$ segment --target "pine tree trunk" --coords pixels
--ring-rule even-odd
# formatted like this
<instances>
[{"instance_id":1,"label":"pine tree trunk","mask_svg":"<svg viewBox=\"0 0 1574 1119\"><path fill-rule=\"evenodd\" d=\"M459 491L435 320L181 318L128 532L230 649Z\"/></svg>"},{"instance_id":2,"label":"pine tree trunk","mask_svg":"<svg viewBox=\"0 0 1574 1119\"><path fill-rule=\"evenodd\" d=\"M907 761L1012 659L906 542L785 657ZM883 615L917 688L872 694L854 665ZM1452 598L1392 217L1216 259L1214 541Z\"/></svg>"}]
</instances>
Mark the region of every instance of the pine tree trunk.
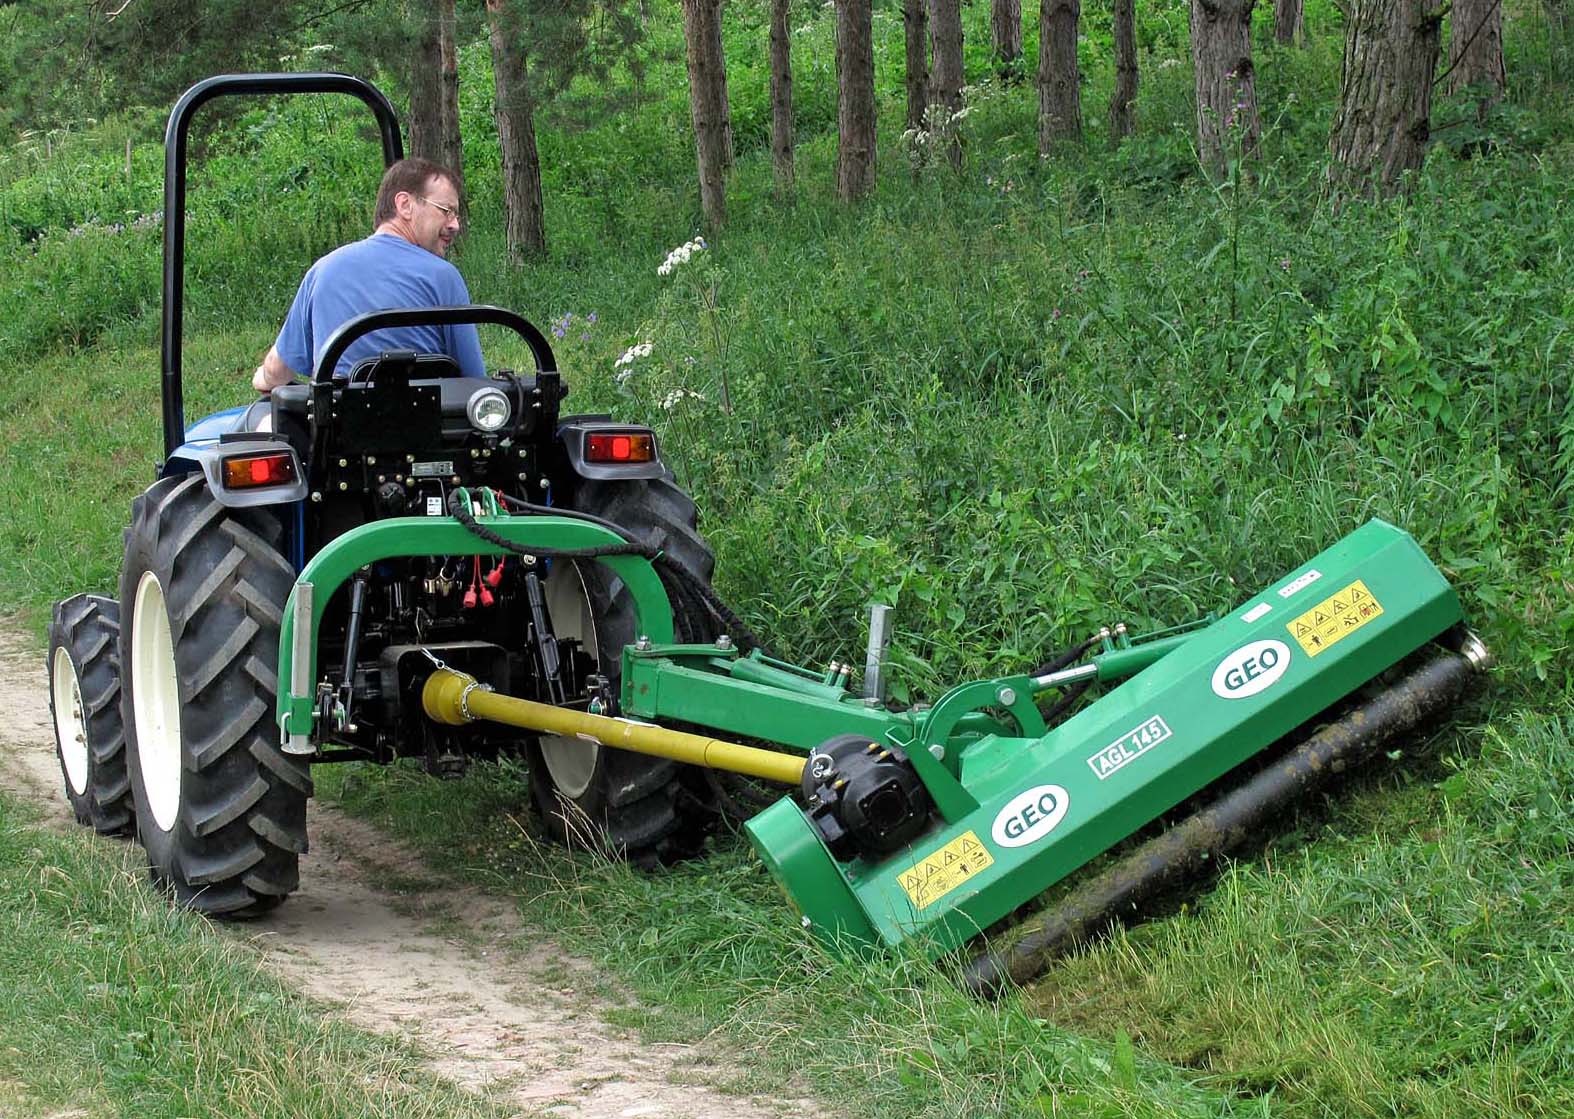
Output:
<instances>
[{"instance_id":1,"label":"pine tree trunk","mask_svg":"<svg viewBox=\"0 0 1574 1119\"><path fill-rule=\"evenodd\" d=\"M794 130L790 33L790 0L771 0L770 45L771 76L770 93L772 114L770 142L776 191L779 198L786 199L793 195L795 180L794 157Z\"/></svg>"},{"instance_id":2,"label":"pine tree trunk","mask_svg":"<svg viewBox=\"0 0 1574 1119\"><path fill-rule=\"evenodd\" d=\"M1023 46L1021 11L1021 0L991 0L991 35L994 60L1001 73L1009 73L1012 69L1011 64L1022 58Z\"/></svg>"},{"instance_id":3,"label":"pine tree trunk","mask_svg":"<svg viewBox=\"0 0 1574 1119\"><path fill-rule=\"evenodd\" d=\"M722 32L721 0L715 0L710 7L705 28L709 38L707 53L715 62L715 81L712 93L715 100L715 115L721 122L724 162L725 170L729 172L734 168L735 152Z\"/></svg>"},{"instance_id":4,"label":"pine tree trunk","mask_svg":"<svg viewBox=\"0 0 1574 1119\"><path fill-rule=\"evenodd\" d=\"M962 107L961 89L964 83L963 52L963 36L960 0L930 0L930 28L933 50L933 69L929 101L954 111Z\"/></svg>"},{"instance_id":5,"label":"pine tree trunk","mask_svg":"<svg viewBox=\"0 0 1574 1119\"><path fill-rule=\"evenodd\" d=\"M965 82L963 55L963 35L960 0L930 0L930 26L934 58L932 79L929 98L931 104L940 106L953 115L963 107L962 88ZM946 145L946 156L953 167L960 168L962 163L962 151L959 132L954 124L947 127L949 141Z\"/></svg>"},{"instance_id":6,"label":"pine tree trunk","mask_svg":"<svg viewBox=\"0 0 1574 1119\"><path fill-rule=\"evenodd\" d=\"M440 83L441 95L441 162L458 176L461 192L461 208L468 209L463 190L463 153L459 109L459 75L457 59L455 16L455 0L437 0L437 20L439 28Z\"/></svg>"},{"instance_id":7,"label":"pine tree trunk","mask_svg":"<svg viewBox=\"0 0 1574 1119\"><path fill-rule=\"evenodd\" d=\"M1080 77L1077 49L1080 15L1080 0L1040 0L1040 53L1038 74L1039 96L1039 152L1047 154L1057 141L1080 138L1082 131L1080 100Z\"/></svg>"},{"instance_id":8,"label":"pine tree trunk","mask_svg":"<svg viewBox=\"0 0 1574 1119\"><path fill-rule=\"evenodd\" d=\"M925 109L928 102L928 49L927 0L903 0L903 12L905 45L906 129L918 129L923 127Z\"/></svg>"},{"instance_id":9,"label":"pine tree trunk","mask_svg":"<svg viewBox=\"0 0 1574 1119\"><path fill-rule=\"evenodd\" d=\"M1191 34L1196 93L1198 152L1204 166L1215 176L1225 173L1230 156L1248 157L1256 152L1260 131L1250 36L1250 23L1255 0L1191 0Z\"/></svg>"},{"instance_id":10,"label":"pine tree trunk","mask_svg":"<svg viewBox=\"0 0 1574 1119\"><path fill-rule=\"evenodd\" d=\"M1136 46L1134 0L1113 0L1113 31L1115 54L1115 81L1108 113L1110 143L1112 147L1135 131L1135 110L1139 81L1138 59Z\"/></svg>"},{"instance_id":11,"label":"pine tree trunk","mask_svg":"<svg viewBox=\"0 0 1574 1119\"><path fill-rule=\"evenodd\" d=\"M1274 31L1276 41L1282 45L1305 45L1306 41L1303 0L1275 0L1274 13Z\"/></svg>"},{"instance_id":12,"label":"pine tree trunk","mask_svg":"<svg viewBox=\"0 0 1574 1119\"><path fill-rule=\"evenodd\" d=\"M1349 193L1369 195L1375 190L1386 197L1402 187L1405 173L1420 169L1429 135L1431 89L1441 47L1441 23L1444 10L1433 0L1351 0L1347 21L1340 99L1331 138L1330 181Z\"/></svg>"},{"instance_id":13,"label":"pine tree trunk","mask_svg":"<svg viewBox=\"0 0 1574 1119\"><path fill-rule=\"evenodd\" d=\"M430 4L411 1L405 9L416 29L414 48L410 53L409 155L443 162L443 122L441 25L437 13Z\"/></svg>"},{"instance_id":14,"label":"pine tree trunk","mask_svg":"<svg viewBox=\"0 0 1574 1119\"><path fill-rule=\"evenodd\" d=\"M1454 93L1472 86L1485 86L1490 91L1483 104L1483 109L1501 99L1506 86L1506 74L1503 52L1503 21L1501 0L1455 0L1450 17L1448 92Z\"/></svg>"},{"instance_id":15,"label":"pine tree trunk","mask_svg":"<svg viewBox=\"0 0 1574 1119\"><path fill-rule=\"evenodd\" d=\"M726 223L725 180L731 161L730 119L727 107L724 61L720 51L720 0L682 0L692 122L694 128L702 207L705 219L710 228L715 229Z\"/></svg>"},{"instance_id":16,"label":"pine tree trunk","mask_svg":"<svg viewBox=\"0 0 1574 1119\"><path fill-rule=\"evenodd\" d=\"M838 88L837 192L842 201L854 201L873 192L876 181L876 120L875 113L872 14L870 0L836 0L836 64Z\"/></svg>"},{"instance_id":17,"label":"pine tree trunk","mask_svg":"<svg viewBox=\"0 0 1574 1119\"><path fill-rule=\"evenodd\" d=\"M495 85L495 114L502 155L505 220L505 241L510 261L518 262L525 258L545 255L546 245L540 165L533 128L533 109L528 82L528 60L517 12L508 0L486 0Z\"/></svg>"}]
</instances>

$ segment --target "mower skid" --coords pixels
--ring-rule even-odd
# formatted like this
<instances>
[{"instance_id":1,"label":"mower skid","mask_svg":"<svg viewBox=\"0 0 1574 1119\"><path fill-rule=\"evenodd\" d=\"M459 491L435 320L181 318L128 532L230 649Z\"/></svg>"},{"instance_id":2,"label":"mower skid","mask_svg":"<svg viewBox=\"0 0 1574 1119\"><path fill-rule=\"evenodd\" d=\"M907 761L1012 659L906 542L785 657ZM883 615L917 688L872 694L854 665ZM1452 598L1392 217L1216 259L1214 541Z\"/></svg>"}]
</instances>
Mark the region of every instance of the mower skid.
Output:
<instances>
[{"instance_id":1,"label":"mower skid","mask_svg":"<svg viewBox=\"0 0 1574 1119\"><path fill-rule=\"evenodd\" d=\"M1315 717L1462 620L1457 595L1409 535L1375 519L1214 623L1188 636L1165 655L1068 720L1036 737L984 736L966 746L957 762L957 777L978 806L946 823L935 817L929 829L904 850L882 859L835 860L805 813L789 801L776 804L746 824L752 843L783 885L806 926L828 942L847 938L892 947L915 938L933 955L953 948L981 932L1115 844Z\"/></svg>"}]
</instances>

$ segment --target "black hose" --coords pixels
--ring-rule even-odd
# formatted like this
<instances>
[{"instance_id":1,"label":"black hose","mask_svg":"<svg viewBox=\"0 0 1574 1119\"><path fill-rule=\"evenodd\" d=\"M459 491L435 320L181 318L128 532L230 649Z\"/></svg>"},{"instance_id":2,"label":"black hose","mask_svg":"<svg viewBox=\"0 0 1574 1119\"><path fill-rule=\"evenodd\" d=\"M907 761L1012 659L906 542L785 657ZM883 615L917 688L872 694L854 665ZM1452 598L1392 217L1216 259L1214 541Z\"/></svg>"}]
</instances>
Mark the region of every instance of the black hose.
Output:
<instances>
[{"instance_id":1,"label":"black hose","mask_svg":"<svg viewBox=\"0 0 1574 1119\"><path fill-rule=\"evenodd\" d=\"M1047 661L1028 671L1025 675L1040 676L1059 671L1082 659L1093 646L1102 638L1103 634L1096 634L1079 644L1062 651Z\"/></svg>"},{"instance_id":2,"label":"black hose","mask_svg":"<svg viewBox=\"0 0 1574 1119\"><path fill-rule=\"evenodd\" d=\"M513 554L547 558L590 559L621 555L638 555L652 562L672 598L672 587L678 588L679 601L698 602L742 648L765 648L763 643L702 578L667 553L636 540L620 526L590 514L533 504L519 499L503 497L505 505L539 515L562 516L595 524L614 532L625 540L626 544L570 549L518 545L480 524L473 515L463 495L456 491L448 496L448 512L472 534Z\"/></svg>"}]
</instances>

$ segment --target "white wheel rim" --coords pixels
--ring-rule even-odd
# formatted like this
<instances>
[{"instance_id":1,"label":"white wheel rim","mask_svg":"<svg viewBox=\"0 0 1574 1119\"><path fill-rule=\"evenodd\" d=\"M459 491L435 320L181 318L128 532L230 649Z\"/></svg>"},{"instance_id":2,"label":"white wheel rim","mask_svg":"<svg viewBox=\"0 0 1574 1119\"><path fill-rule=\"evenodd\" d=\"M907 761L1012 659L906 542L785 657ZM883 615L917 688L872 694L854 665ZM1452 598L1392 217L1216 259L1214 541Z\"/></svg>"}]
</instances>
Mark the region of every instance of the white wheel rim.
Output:
<instances>
[{"instance_id":1,"label":"white wheel rim","mask_svg":"<svg viewBox=\"0 0 1574 1119\"><path fill-rule=\"evenodd\" d=\"M79 682L75 666L66 647L58 647L54 653L51 668L56 738L69 788L77 795L83 795L87 790L88 766L88 750L86 738L86 725Z\"/></svg>"},{"instance_id":2,"label":"white wheel rim","mask_svg":"<svg viewBox=\"0 0 1574 1119\"><path fill-rule=\"evenodd\" d=\"M555 637L559 639L576 638L580 640L582 649L599 665L597 640L588 596L578 564L569 561L566 570L556 569L545 581L543 595ZM554 785L564 795L572 799L584 795L594 776L601 749L599 745L578 738L543 734L538 740L542 755Z\"/></svg>"},{"instance_id":3,"label":"white wheel rim","mask_svg":"<svg viewBox=\"0 0 1574 1119\"><path fill-rule=\"evenodd\" d=\"M178 683L166 601L157 577L150 571L143 574L137 588L132 617L131 644L131 676L137 755L145 794L154 823L162 832L173 830L180 803L181 768L180 707Z\"/></svg>"}]
</instances>

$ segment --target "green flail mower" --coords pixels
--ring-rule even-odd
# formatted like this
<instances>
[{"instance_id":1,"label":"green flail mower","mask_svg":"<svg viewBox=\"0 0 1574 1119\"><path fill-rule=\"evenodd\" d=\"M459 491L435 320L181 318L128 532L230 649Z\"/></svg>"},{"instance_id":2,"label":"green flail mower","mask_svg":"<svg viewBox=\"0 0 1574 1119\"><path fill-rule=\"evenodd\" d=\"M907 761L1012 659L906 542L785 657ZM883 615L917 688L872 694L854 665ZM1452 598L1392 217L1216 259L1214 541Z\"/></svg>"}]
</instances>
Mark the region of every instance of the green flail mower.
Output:
<instances>
[{"instance_id":1,"label":"green flail mower","mask_svg":"<svg viewBox=\"0 0 1574 1119\"><path fill-rule=\"evenodd\" d=\"M931 704L893 705L884 690L891 612L873 608L862 673L837 660L821 671L775 660L711 589L712 557L648 427L560 412L567 393L547 339L519 315L493 307L393 309L348 322L328 343L309 382L184 426L180 365L186 130L197 107L225 94L351 93L374 110L387 162L400 155L398 125L380 92L343 74L221 76L197 85L175 106L167 142L163 378L165 456L153 485L134 502L118 596L77 595L58 604L50 637L51 701L66 791L80 821L105 833L136 834L156 882L182 904L225 917L263 913L298 888L313 765L416 757L440 775L506 752L526 759L532 807L547 835L653 863L694 855L726 818L737 818L807 932L842 951L917 946L938 956L1005 922L1049 888L1184 803L1198 809L1058 904L1010 951L978 955L967 975L976 990L993 991L1142 908L1156 894L1242 845L1286 805L1452 705L1487 653L1464 629L1456 593L1405 532L1373 520L1224 616L1143 638L1108 628L1029 672L957 685ZM442 356L388 352L336 377L336 360L355 339L386 326L476 322L512 328L532 355L533 372L466 378Z\"/></svg>"}]
</instances>

